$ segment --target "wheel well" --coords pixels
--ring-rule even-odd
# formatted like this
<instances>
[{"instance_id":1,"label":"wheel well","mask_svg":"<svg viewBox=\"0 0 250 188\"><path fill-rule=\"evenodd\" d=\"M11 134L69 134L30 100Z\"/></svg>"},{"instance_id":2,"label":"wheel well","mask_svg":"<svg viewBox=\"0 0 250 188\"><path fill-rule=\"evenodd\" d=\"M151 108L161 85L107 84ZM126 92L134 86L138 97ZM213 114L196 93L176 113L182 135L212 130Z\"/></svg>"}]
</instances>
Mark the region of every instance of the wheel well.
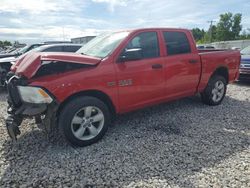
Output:
<instances>
[{"instance_id":1,"label":"wheel well","mask_svg":"<svg viewBox=\"0 0 250 188\"><path fill-rule=\"evenodd\" d=\"M225 67L221 67L217 68L215 72L214 72L212 76L217 75L223 76L226 80L228 84L229 80L229 76L228 69Z\"/></svg>"},{"instance_id":2,"label":"wheel well","mask_svg":"<svg viewBox=\"0 0 250 188\"><path fill-rule=\"evenodd\" d=\"M111 113L112 117L115 117L116 113L116 110L114 105L113 104L113 103L108 95L100 91L96 90L89 90L80 92L74 94L69 97L64 101L60 105L57 112L57 115L59 115L61 111L67 103L77 97L84 96L89 96L98 98L100 100L105 103L108 107Z\"/></svg>"}]
</instances>

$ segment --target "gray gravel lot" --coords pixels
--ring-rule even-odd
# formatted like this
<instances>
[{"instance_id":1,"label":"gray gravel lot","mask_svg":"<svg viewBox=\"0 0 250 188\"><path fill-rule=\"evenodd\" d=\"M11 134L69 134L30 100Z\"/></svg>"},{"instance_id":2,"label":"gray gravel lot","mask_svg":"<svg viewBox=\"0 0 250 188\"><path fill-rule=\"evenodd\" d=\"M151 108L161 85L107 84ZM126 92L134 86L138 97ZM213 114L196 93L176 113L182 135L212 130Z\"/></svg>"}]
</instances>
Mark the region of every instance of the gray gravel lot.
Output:
<instances>
[{"instance_id":1,"label":"gray gravel lot","mask_svg":"<svg viewBox=\"0 0 250 188\"><path fill-rule=\"evenodd\" d=\"M250 187L250 83L229 85L227 96L221 106L211 107L201 104L199 97L193 97L149 108L120 116L101 141L91 146L83 148L73 148L60 139L49 143L43 132L36 128L32 121L25 121L21 129L22 133L17 144L12 144L8 137L4 125L4 118L6 107L5 99L6 95L2 90L0 96L0 187L110 187L238 187Z\"/></svg>"}]
</instances>

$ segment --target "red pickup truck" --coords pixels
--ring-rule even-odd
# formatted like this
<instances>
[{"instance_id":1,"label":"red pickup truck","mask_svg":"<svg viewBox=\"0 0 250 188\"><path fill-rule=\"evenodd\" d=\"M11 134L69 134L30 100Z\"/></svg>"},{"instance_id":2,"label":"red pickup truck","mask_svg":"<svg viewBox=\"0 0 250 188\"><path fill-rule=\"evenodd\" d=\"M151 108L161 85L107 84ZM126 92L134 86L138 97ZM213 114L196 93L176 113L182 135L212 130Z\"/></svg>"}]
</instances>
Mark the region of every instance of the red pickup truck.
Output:
<instances>
[{"instance_id":1,"label":"red pickup truck","mask_svg":"<svg viewBox=\"0 0 250 188\"><path fill-rule=\"evenodd\" d=\"M221 103L226 93L227 84L238 78L240 61L240 51L211 50L201 51L197 50L192 34L188 29L149 28L106 33L95 38L74 54L56 53L32 53L19 60L12 68L12 72L9 73L8 88L8 116L6 120L6 127L11 138L15 139L20 132L18 128L25 117L34 117L37 124L42 127L48 132L61 131L68 141L73 145L84 146L97 142L105 133L114 116L123 113L164 102L194 95L200 92L202 101L209 105L217 105Z\"/></svg>"}]
</instances>

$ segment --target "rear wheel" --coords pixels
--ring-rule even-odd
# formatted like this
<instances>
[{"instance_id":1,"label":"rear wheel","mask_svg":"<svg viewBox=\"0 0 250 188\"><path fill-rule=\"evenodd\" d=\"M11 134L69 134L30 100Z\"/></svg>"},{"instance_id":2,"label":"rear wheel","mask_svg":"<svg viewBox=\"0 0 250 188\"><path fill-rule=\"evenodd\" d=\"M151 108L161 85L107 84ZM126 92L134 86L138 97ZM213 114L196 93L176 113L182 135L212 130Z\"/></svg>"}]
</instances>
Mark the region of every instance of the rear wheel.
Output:
<instances>
[{"instance_id":1,"label":"rear wheel","mask_svg":"<svg viewBox=\"0 0 250 188\"><path fill-rule=\"evenodd\" d=\"M219 105L223 100L225 96L227 87L227 83L225 78L219 75L214 75L209 81L207 86L205 89L201 94L201 96L203 103L214 106L217 105Z\"/></svg>"},{"instance_id":2,"label":"rear wheel","mask_svg":"<svg viewBox=\"0 0 250 188\"><path fill-rule=\"evenodd\" d=\"M59 122L59 126L67 140L72 144L80 147L89 145L94 143L101 139L104 135L107 130L108 126L110 122L110 113L108 107L100 100L96 98L92 97L80 97L73 100L66 105L62 111L60 115Z\"/></svg>"}]
</instances>

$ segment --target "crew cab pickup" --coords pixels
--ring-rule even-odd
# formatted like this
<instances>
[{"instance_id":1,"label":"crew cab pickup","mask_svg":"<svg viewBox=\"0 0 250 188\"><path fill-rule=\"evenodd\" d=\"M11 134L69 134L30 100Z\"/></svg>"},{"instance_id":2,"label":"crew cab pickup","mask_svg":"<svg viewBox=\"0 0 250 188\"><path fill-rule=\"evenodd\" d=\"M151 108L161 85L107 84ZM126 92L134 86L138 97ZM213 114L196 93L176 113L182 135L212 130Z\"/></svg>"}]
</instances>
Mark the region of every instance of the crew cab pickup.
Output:
<instances>
[{"instance_id":1,"label":"crew cab pickup","mask_svg":"<svg viewBox=\"0 0 250 188\"><path fill-rule=\"evenodd\" d=\"M231 50L210 50L198 51L191 32L184 29L150 28L146 29L129 30L106 33L97 37L78 50L77 54L55 53L31 53L21 59L12 67L8 77L8 116L6 120L6 127L11 138L15 140L20 132L19 127L25 117L34 117L37 124L49 133L55 133L59 130L70 143L77 146L85 146L96 142L103 137L116 114L124 113L152 105L194 95L200 92L202 101L209 105L219 105L224 98L228 84L236 80L239 74L240 52Z\"/></svg>"}]
</instances>

